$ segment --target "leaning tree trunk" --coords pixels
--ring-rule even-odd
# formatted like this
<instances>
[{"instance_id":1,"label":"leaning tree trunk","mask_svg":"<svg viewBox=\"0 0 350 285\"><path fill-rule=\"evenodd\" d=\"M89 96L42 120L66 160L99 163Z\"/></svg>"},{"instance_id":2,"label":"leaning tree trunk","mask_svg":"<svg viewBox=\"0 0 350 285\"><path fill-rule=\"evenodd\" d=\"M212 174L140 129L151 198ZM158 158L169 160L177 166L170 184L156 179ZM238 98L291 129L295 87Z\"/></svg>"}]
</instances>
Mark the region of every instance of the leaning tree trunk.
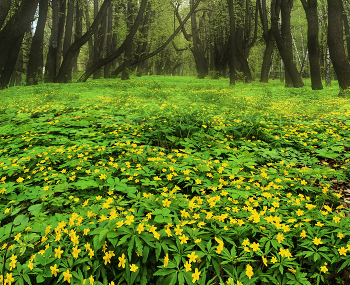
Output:
<instances>
[{"instance_id":1,"label":"leaning tree trunk","mask_svg":"<svg viewBox=\"0 0 350 285\"><path fill-rule=\"evenodd\" d=\"M0 3L0 28L1 28L6 19L8 13L10 9L11 4L11 0L1 0Z\"/></svg>"},{"instance_id":2,"label":"leaning tree trunk","mask_svg":"<svg viewBox=\"0 0 350 285\"><path fill-rule=\"evenodd\" d=\"M318 17L317 6L317 0L308 0L306 3L306 0L301 0L306 14L308 26L308 44L309 58L311 78L311 84L313 90L322 90L323 88L321 76L320 65L319 60L320 56L319 47L318 35L319 29Z\"/></svg>"},{"instance_id":3,"label":"leaning tree trunk","mask_svg":"<svg viewBox=\"0 0 350 285\"><path fill-rule=\"evenodd\" d=\"M27 30L34 16L39 0L26 0L28 1L23 1L17 10L13 15L7 22L0 32L0 71L1 77L3 74L3 69L6 63L8 57L10 53L13 54L13 48L23 36ZM7 1L1 1L1 5L7 3ZM16 57L17 60L18 53ZM10 72L12 73L12 69Z\"/></svg>"},{"instance_id":4,"label":"leaning tree trunk","mask_svg":"<svg viewBox=\"0 0 350 285\"><path fill-rule=\"evenodd\" d=\"M343 36L342 17L338 16L343 14L343 7L342 0L327 0L328 6L328 40L330 55L334 69L336 73L339 85L342 91L350 88L350 65L347 57L345 52Z\"/></svg>"},{"instance_id":5,"label":"leaning tree trunk","mask_svg":"<svg viewBox=\"0 0 350 285\"><path fill-rule=\"evenodd\" d=\"M293 60L292 38L291 37L290 23L291 11L293 4L293 0L272 0L271 7L271 23L273 32L277 45L280 54L283 60L285 68L289 75L293 84L293 87L298 88L304 86L303 82ZM278 23L280 11L282 18L281 31L279 30Z\"/></svg>"},{"instance_id":6,"label":"leaning tree trunk","mask_svg":"<svg viewBox=\"0 0 350 285\"><path fill-rule=\"evenodd\" d=\"M31 46L30 53L27 65L27 70L26 85L34 85L38 84L39 79L42 79L43 65L43 51L44 31L45 27L48 8L48 0L40 0L39 7L39 16L34 36L33 37Z\"/></svg>"}]
</instances>

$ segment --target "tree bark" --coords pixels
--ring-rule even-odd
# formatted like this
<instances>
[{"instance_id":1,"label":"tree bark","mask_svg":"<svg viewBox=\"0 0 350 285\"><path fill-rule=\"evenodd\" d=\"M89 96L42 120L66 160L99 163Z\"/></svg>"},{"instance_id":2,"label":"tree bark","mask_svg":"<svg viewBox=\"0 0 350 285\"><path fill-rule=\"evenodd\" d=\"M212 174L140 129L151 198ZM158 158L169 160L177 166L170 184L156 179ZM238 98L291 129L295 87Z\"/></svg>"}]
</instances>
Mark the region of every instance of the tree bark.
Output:
<instances>
[{"instance_id":1,"label":"tree bark","mask_svg":"<svg viewBox=\"0 0 350 285\"><path fill-rule=\"evenodd\" d=\"M42 79L43 65L43 50L44 32L46 23L46 19L48 10L48 0L40 0L39 7L39 16L34 36L33 36L27 68L26 85L34 85L38 84L38 81Z\"/></svg>"},{"instance_id":2,"label":"tree bark","mask_svg":"<svg viewBox=\"0 0 350 285\"><path fill-rule=\"evenodd\" d=\"M233 0L227 0L230 20L230 31L228 45L229 60L230 80L230 85L235 85L235 80L236 76L235 69L235 52L236 48L235 37L235 19L234 8L234 4Z\"/></svg>"},{"instance_id":3,"label":"tree bark","mask_svg":"<svg viewBox=\"0 0 350 285\"><path fill-rule=\"evenodd\" d=\"M75 32L75 40L77 40L82 37L82 33L83 25L82 27L83 13L83 8L77 0L75 10L76 8L76 13ZM78 59L78 58L80 50L79 48L76 53L74 55L72 61L72 70L73 74L77 74L79 70Z\"/></svg>"},{"instance_id":4,"label":"tree bark","mask_svg":"<svg viewBox=\"0 0 350 285\"><path fill-rule=\"evenodd\" d=\"M124 52L124 64L125 68L122 73L121 80L129 80L130 76L130 66L133 48L133 41L131 41L129 45ZM128 0L127 2L127 6L126 15L127 19L126 21L128 33L130 33L130 30L132 26L133 19L134 5L133 6L132 0Z\"/></svg>"},{"instance_id":5,"label":"tree bark","mask_svg":"<svg viewBox=\"0 0 350 285\"><path fill-rule=\"evenodd\" d=\"M347 49L348 59L350 62L350 31L349 24L346 12L343 6L343 12L342 17L344 28L345 38L347 45Z\"/></svg>"},{"instance_id":6,"label":"tree bark","mask_svg":"<svg viewBox=\"0 0 350 285\"><path fill-rule=\"evenodd\" d=\"M56 66L56 75L57 73L61 63L63 47L63 38L64 30L66 19L66 0L60 0L59 3L59 12L58 19L57 38L57 47Z\"/></svg>"},{"instance_id":7,"label":"tree bark","mask_svg":"<svg viewBox=\"0 0 350 285\"><path fill-rule=\"evenodd\" d=\"M272 30L268 28L268 22L267 15L268 15L266 7L266 0L262 0L262 6L260 0L257 0L257 5L258 5L261 22L263 30L263 36L265 43L266 47L265 47L261 72L260 82L267 83L268 83L269 73L272 62L272 55L274 48L275 41Z\"/></svg>"},{"instance_id":8,"label":"tree bark","mask_svg":"<svg viewBox=\"0 0 350 285\"><path fill-rule=\"evenodd\" d=\"M0 32L0 72L1 74L7 60L7 58L12 51L13 48L24 35L33 19L39 0L27 0L22 2L20 6L15 13L7 22ZM3 4L7 4L6 0ZM18 53L16 57L17 60Z\"/></svg>"},{"instance_id":9,"label":"tree bark","mask_svg":"<svg viewBox=\"0 0 350 285\"><path fill-rule=\"evenodd\" d=\"M10 9L11 4L11 0L1 0L0 3L0 28L2 27L3 23L4 23L8 13Z\"/></svg>"},{"instance_id":10,"label":"tree bark","mask_svg":"<svg viewBox=\"0 0 350 285\"><path fill-rule=\"evenodd\" d=\"M69 66L75 55L79 50L89 39L96 30L97 29L99 24L103 19L106 13L106 11L108 7L111 2L111 0L105 0L100 9L98 14L96 18L92 24L85 33L85 34L75 40L74 42L69 48L64 58L57 77L57 82L62 82L60 83L66 82L66 78L69 70Z\"/></svg>"},{"instance_id":11,"label":"tree bark","mask_svg":"<svg viewBox=\"0 0 350 285\"><path fill-rule=\"evenodd\" d=\"M271 23L273 32L277 45L280 54L284 62L285 68L288 73L295 88L303 87L304 85L302 80L297 69L293 60L292 40L290 27L290 23L291 11L293 4L293 0L272 0L271 5ZM279 30L278 23L280 11L282 18L281 31ZM288 84L286 80L286 85Z\"/></svg>"},{"instance_id":12,"label":"tree bark","mask_svg":"<svg viewBox=\"0 0 350 285\"><path fill-rule=\"evenodd\" d=\"M311 84L313 90L322 90L323 88L321 76L320 64L319 60L320 56L320 51L318 37L319 28L317 6L317 0L301 0L303 6L306 13L307 20L308 26L308 44L309 58L311 78Z\"/></svg>"},{"instance_id":13,"label":"tree bark","mask_svg":"<svg viewBox=\"0 0 350 285\"><path fill-rule=\"evenodd\" d=\"M100 38L99 29L96 29L95 33L94 34L94 45L93 52L94 58L93 62L95 63L99 61L99 47L98 49ZM99 2L98 0L94 0L94 18L96 19L98 12L98 8ZM96 70L93 75L93 79L99 79L100 77L100 69L98 70Z\"/></svg>"},{"instance_id":14,"label":"tree bark","mask_svg":"<svg viewBox=\"0 0 350 285\"><path fill-rule=\"evenodd\" d=\"M10 81L11 77L12 74L17 61L18 56L21 49L22 42L23 40L24 34L23 34L12 47L12 48L8 55L5 66L3 68L0 80L0 89L5 88L7 87Z\"/></svg>"},{"instance_id":15,"label":"tree bark","mask_svg":"<svg viewBox=\"0 0 350 285\"><path fill-rule=\"evenodd\" d=\"M332 78L331 65L331 61L329 49L329 47L327 44L326 51L325 60L326 64L325 69L325 85L330 87Z\"/></svg>"},{"instance_id":16,"label":"tree bark","mask_svg":"<svg viewBox=\"0 0 350 285\"><path fill-rule=\"evenodd\" d=\"M112 51L112 32L113 18L112 7L113 9L112 3L108 9L107 31L107 35L106 52L106 56L110 55ZM109 63L104 66L104 78L110 78L110 63Z\"/></svg>"},{"instance_id":17,"label":"tree bark","mask_svg":"<svg viewBox=\"0 0 350 285\"><path fill-rule=\"evenodd\" d=\"M203 52L202 47L201 41L199 37L196 18L196 14L194 12L191 16L191 24L192 36L193 46L192 51L195 60L198 78L202 79L206 77L208 74L208 68L207 61ZM190 0L190 6L193 7L193 0Z\"/></svg>"},{"instance_id":18,"label":"tree bark","mask_svg":"<svg viewBox=\"0 0 350 285\"><path fill-rule=\"evenodd\" d=\"M48 83L53 82L54 78L54 64L55 52L58 51L54 49L52 44L55 40L56 43L58 39L57 37L58 27L58 0L52 0L52 22L51 35L49 44L49 48L46 60L45 69L45 82Z\"/></svg>"},{"instance_id":19,"label":"tree bark","mask_svg":"<svg viewBox=\"0 0 350 285\"><path fill-rule=\"evenodd\" d=\"M350 88L350 65L347 57L345 52L343 36L342 17L338 16L343 14L343 9L342 0L327 0L328 6L328 40L330 55L334 69L336 73L339 85L342 91Z\"/></svg>"},{"instance_id":20,"label":"tree bark","mask_svg":"<svg viewBox=\"0 0 350 285\"><path fill-rule=\"evenodd\" d=\"M66 21L65 32L63 47L63 58L64 58L71 44L73 32L74 14L74 9L75 5L74 0L68 0ZM73 63L69 66L69 70L67 73L67 79L66 77L67 82L71 82L72 80L72 73ZM88 20L89 19L85 20L88 21Z\"/></svg>"}]
</instances>

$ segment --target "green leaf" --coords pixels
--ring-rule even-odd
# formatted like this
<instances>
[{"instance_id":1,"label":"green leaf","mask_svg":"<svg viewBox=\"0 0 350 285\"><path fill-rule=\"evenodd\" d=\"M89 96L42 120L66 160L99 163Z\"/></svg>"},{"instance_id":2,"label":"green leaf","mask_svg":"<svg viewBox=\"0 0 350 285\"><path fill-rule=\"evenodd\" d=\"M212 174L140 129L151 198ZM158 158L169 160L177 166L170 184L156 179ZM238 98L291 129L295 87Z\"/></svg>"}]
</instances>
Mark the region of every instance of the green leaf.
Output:
<instances>
[{"instance_id":1,"label":"green leaf","mask_svg":"<svg viewBox=\"0 0 350 285\"><path fill-rule=\"evenodd\" d=\"M179 271L178 277L179 285L184 285L184 275L182 271L180 273Z\"/></svg>"},{"instance_id":2,"label":"green leaf","mask_svg":"<svg viewBox=\"0 0 350 285\"><path fill-rule=\"evenodd\" d=\"M150 249L151 248L147 245L145 245L143 249L143 253L142 258L143 256L142 261L142 263L146 263L147 261Z\"/></svg>"},{"instance_id":3,"label":"green leaf","mask_svg":"<svg viewBox=\"0 0 350 285\"><path fill-rule=\"evenodd\" d=\"M156 245L156 251L155 249L156 258L158 261L161 251L161 247L160 243L157 242Z\"/></svg>"},{"instance_id":4,"label":"green leaf","mask_svg":"<svg viewBox=\"0 0 350 285\"><path fill-rule=\"evenodd\" d=\"M26 225L28 223L29 219L30 218L26 215L20 215L16 217L13 222L15 226L16 225L21 225L19 224Z\"/></svg>"},{"instance_id":5,"label":"green leaf","mask_svg":"<svg viewBox=\"0 0 350 285\"><path fill-rule=\"evenodd\" d=\"M45 279L43 275L44 274L38 274L36 278L36 282L39 283L41 283L45 281Z\"/></svg>"},{"instance_id":6,"label":"green leaf","mask_svg":"<svg viewBox=\"0 0 350 285\"><path fill-rule=\"evenodd\" d=\"M28 283L26 284L32 285L31 281L28 275L26 274L23 275L24 280Z\"/></svg>"},{"instance_id":7,"label":"green leaf","mask_svg":"<svg viewBox=\"0 0 350 285\"><path fill-rule=\"evenodd\" d=\"M134 248L134 244L135 236L132 236L130 242L129 240L128 249L128 254L129 260L131 260L132 252Z\"/></svg>"},{"instance_id":8,"label":"green leaf","mask_svg":"<svg viewBox=\"0 0 350 285\"><path fill-rule=\"evenodd\" d=\"M135 240L136 248L138 252L139 252L142 257L143 253L143 246L141 241L136 235Z\"/></svg>"},{"instance_id":9,"label":"green leaf","mask_svg":"<svg viewBox=\"0 0 350 285\"><path fill-rule=\"evenodd\" d=\"M174 269L162 268L158 270L154 273L152 274L155 276L166 276L171 274L177 271L175 270L177 269Z\"/></svg>"},{"instance_id":10,"label":"green leaf","mask_svg":"<svg viewBox=\"0 0 350 285\"><path fill-rule=\"evenodd\" d=\"M30 215L34 215L40 213L42 210L42 204L37 204L30 206L28 209L28 211L32 214Z\"/></svg>"}]
</instances>

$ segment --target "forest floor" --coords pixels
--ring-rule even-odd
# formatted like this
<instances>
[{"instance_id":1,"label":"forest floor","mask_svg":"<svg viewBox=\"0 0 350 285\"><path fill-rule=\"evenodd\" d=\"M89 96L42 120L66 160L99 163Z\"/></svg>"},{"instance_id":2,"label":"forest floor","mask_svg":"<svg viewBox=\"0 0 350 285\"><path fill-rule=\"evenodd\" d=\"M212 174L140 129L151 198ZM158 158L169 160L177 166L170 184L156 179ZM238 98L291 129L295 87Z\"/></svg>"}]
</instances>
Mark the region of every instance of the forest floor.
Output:
<instances>
[{"instance_id":1,"label":"forest floor","mask_svg":"<svg viewBox=\"0 0 350 285\"><path fill-rule=\"evenodd\" d=\"M0 92L0 283L31 284L154 284L349 284L350 258L349 186L350 148L350 98L338 97L338 85L330 86L321 91L311 91L310 83L301 89L285 88L278 82L229 85L228 79L201 80L190 77L151 76L122 81L118 79L89 80L85 83L59 84L44 84L26 87L13 87Z\"/></svg>"}]
</instances>

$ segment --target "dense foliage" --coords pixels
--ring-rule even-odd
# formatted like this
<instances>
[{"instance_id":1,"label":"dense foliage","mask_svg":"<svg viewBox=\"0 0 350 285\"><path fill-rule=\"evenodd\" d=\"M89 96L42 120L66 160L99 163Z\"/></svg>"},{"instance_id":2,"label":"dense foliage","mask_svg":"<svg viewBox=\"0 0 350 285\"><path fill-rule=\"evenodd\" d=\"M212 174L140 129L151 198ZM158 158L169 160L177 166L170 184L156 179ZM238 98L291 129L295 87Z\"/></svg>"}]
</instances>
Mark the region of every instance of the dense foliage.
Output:
<instances>
[{"instance_id":1,"label":"dense foliage","mask_svg":"<svg viewBox=\"0 0 350 285\"><path fill-rule=\"evenodd\" d=\"M349 225L348 210L344 197L348 179L350 136L350 99L336 97L337 87L311 93L308 87L296 90L281 88L280 83L242 85L229 88L226 79L215 81L173 77L132 78L128 83L119 79L92 81L82 84L44 84L33 87L16 87L1 91L0 114L0 263L6 262L3 279L8 284L198 284L323 284L330 280L347 278L350 261Z\"/></svg>"}]
</instances>

